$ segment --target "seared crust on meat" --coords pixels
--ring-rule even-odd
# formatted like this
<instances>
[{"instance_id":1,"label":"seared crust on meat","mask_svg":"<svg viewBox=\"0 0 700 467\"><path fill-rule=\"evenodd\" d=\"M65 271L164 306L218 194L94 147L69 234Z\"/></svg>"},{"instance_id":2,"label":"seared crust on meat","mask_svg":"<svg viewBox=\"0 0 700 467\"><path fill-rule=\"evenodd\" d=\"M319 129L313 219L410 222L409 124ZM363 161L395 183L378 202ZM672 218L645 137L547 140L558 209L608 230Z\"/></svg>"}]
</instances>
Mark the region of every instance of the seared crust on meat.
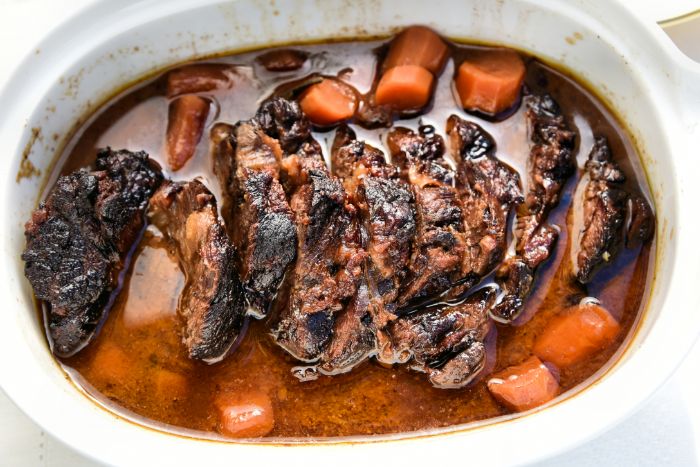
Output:
<instances>
[{"instance_id":1,"label":"seared crust on meat","mask_svg":"<svg viewBox=\"0 0 700 467\"><path fill-rule=\"evenodd\" d=\"M172 245L186 278L186 282L178 303L178 312L183 321L183 340L191 358L213 363L224 357L238 337L244 322L245 314L245 303L243 290L235 263L235 250L228 237L219 218L215 199L209 190L197 180L188 182L167 182L152 197L149 212L149 220L158 227Z\"/></svg>"},{"instance_id":2,"label":"seared crust on meat","mask_svg":"<svg viewBox=\"0 0 700 467\"><path fill-rule=\"evenodd\" d=\"M398 319L389 325L388 330L398 354L404 355L404 361L410 359L412 368L428 373L431 382L437 387L448 388L463 387L473 380L484 366L486 353L484 345L484 340L491 327L488 311L496 296L494 288L483 288L471 295L463 302L457 305L432 308Z\"/></svg>"},{"instance_id":3,"label":"seared crust on meat","mask_svg":"<svg viewBox=\"0 0 700 467\"><path fill-rule=\"evenodd\" d=\"M651 237L653 230L654 217L646 200L638 195L630 196L623 187L625 176L619 166L614 162L606 138L598 137L595 142L585 166L585 175L581 182L586 184L583 193L583 228L578 243L575 264L575 275L579 282L586 283L590 281L598 269L614 257L621 245L625 228L625 220L630 219L626 234L626 242L629 247L636 247Z\"/></svg>"},{"instance_id":4,"label":"seared crust on meat","mask_svg":"<svg viewBox=\"0 0 700 467\"><path fill-rule=\"evenodd\" d=\"M295 186L290 203L296 219L298 234L297 259L288 306L282 311L280 319L273 332L278 343L298 359L311 362L319 360L331 340L337 316L343 311L344 305L355 293L357 280L362 274L363 251L358 243L359 237L353 224L354 209L346 202L346 196L341 181L330 175L320 153L314 150L315 145L311 145L303 151L288 158L283 165L290 174Z\"/></svg>"},{"instance_id":5,"label":"seared crust on meat","mask_svg":"<svg viewBox=\"0 0 700 467\"><path fill-rule=\"evenodd\" d=\"M526 98L527 109L526 116L532 145L528 161L528 189L524 204L519 207L516 219L516 242L515 255L508 257L498 270L496 278L504 293L502 300L491 310L494 318L503 322L510 322L521 313L526 299L531 293L536 267L550 256L554 248L558 234L558 229L545 223L549 212L558 204L561 191L568 178L575 170L573 152L576 134L568 125L558 105L550 95L531 95Z\"/></svg>"},{"instance_id":6,"label":"seared crust on meat","mask_svg":"<svg viewBox=\"0 0 700 467\"><path fill-rule=\"evenodd\" d=\"M333 173L341 178L353 204L357 208L366 239L365 248L367 253L366 272L366 285L358 290L368 294L371 300L369 308L379 351L378 356L380 360L394 361L391 344L384 331L387 324L396 318L396 303L399 289L406 276L406 268L410 259L411 247L415 233L415 211L413 194L409 186L398 178L398 170L386 162L383 153L362 141L357 140L353 131L346 125L337 130L331 153Z\"/></svg>"},{"instance_id":7,"label":"seared crust on meat","mask_svg":"<svg viewBox=\"0 0 700 467\"><path fill-rule=\"evenodd\" d=\"M619 185L625 181L625 176L617 165L612 159L607 142L604 138L597 138L586 163L585 167L587 178L584 194L583 209L583 220L584 226L579 242L579 250L576 256L576 278L583 283L589 282L598 266L609 259L616 253L622 232L628 195Z\"/></svg>"},{"instance_id":8,"label":"seared crust on meat","mask_svg":"<svg viewBox=\"0 0 700 467\"><path fill-rule=\"evenodd\" d=\"M25 274L32 285L37 298L49 303L48 326L54 352L60 356L70 356L89 342L106 313L111 295L117 290L119 273L127 267L128 253L141 234L144 223L144 215L150 196L161 182L162 176L158 167L152 163L145 152L114 151L108 148L97 153L96 170L81 169L69 175L60 177L46 199L33 214L25 229L27 245L22 255L25 265Z\"/></svg>"},{"instance_id":9,"label":"seared crust on meat","mask_svg":"<svg viewBox=\"0 0 700 467\"><path fill-rule=\"evenodd\" d=\"M401 289L398 301L399 307L404 307L414 301L437 295L448 290L451 286L465 277L463 263L466 247L464 220L460 199L454 184L454 173L443 158L445 147L442 138L434 132L433 127L423 127L420 134L408 129L399 127L393 129L388 136L388 145L392 155L392 160L401 170L402 178L410 184L415 201L416 219L416 233L409 266L408 276Z\"/></svg>"},{"instance_id":10,"label":"seared crust on meat","mask_svg":"<svg viewBox=\"0 0 700 467\"><path fill-rule=\"evenodd\" d=\"M463 120L454 115L448 119L447 130L454 156L458 163L457 174L457 185L462 203L465 223L466 253L464 260L464 270L466 274L479 278L491 271L502 261L506 251L508 217L513 207L523 202L519 176L516 171L494 157L495 141L485 130L475 123Z\"/></svg>"},{"instance_id":11,"label":"seared crust on meat","mask_svg":"<svg viewBox=\"0 0 700 467\"><path fill-rule=\"evenodd\" d=\"M362 246L362 235L355 207L350 202L341 181L330 174L318 143L310 137L309 124L296 102L275 98L262 105L255 117L266 135L279 141L281 175L295 220L297 231L297 260L292 274L288 305L282 309L271 331L278 344L299 360L319 363L320 371L331 374L347 371L364 359L374 350L374 335L371 328L364 276L365 251Z\"/></svg>"},{"instance_id":12,"label":"seared crust on meat","mask_svg":"<svg viewBox=\"0 0 700 467\"><path fill-rule=\"evenodd\" d=\"M296 251L296 229L293 216L280 181L278 160L281 151L277 142L265 134L255 120L239 122L235 127L219 123L212 131L214 168L224 189L225 199L223 214L233 242L239 253L238 258L239 268L251 311L258 316L265 316L276 294L286 271L294 259Z\"/></svg>"}]
</instances>

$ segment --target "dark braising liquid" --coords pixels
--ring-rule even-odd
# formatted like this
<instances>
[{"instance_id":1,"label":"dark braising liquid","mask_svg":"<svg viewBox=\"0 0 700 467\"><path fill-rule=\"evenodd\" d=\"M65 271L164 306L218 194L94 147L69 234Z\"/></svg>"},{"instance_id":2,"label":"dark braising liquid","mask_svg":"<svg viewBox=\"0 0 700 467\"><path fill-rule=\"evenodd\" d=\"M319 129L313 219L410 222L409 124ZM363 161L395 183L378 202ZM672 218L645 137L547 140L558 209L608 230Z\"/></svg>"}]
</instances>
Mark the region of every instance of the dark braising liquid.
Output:
<instances>
[{"instance_id":1,"label":"dark braising liquid","mask_svg":"<svg viewBox=\"0 0 700 467\"><path fill-rule=\"evenodd\" d=\"M462 390L433 389L424 374L382 366L370 360L347 374L301 383L290 371L299 364L274 344L268 333L268 322L251 320L245 338L235 352L218 364L208 365L189 360L180 341L176 304L185 279L173 256L156 230L148 228L136 252L122 290L97 338L77 356L62 361L66 369L92 396L119 413L193 430L216 432L217 416L212 400L222 391L232 391L242 396L265 393L272 399L275 422L271 437L322 437L395 433L456 425L508 414L507 410L495 402L486 387L485 379ZM533 341L550 319L571 303L571 295L594 296L620 321L623 331L611 346L561 373L562 393L576 387L602 370L633 332L646 300L655 247L653 241L640 249L623 251L585 288L571 284L571 238L575 229L571 199L595 135L607 136L614 156L627 175L626 189L649 194L636 152L627 134L611 113L588 91L565 74L528 57L526 85L533 91L548 90L560 104L569 122L578 129L577 150L578 173L568 181L560 204L548 220L562 228L557 250L537 274L536 288L520 318L512 326L497 325L496 339L490 341L488 373L519 363L531 354ZM147 151L173 180L201 179L222 203L221 191L213 171L207 130L216 122L234 122L252 117L260 102L283 82L297 80L315 71L331 76L340 73L363 94L371 88L379 42L351 42L297 47L312 54L303 68L293 72L269 72L255 61L256 52L224 57L213 61L237 65L238 74L232 89L207 93L217 104L193 159L180 171L168 174L164 151L168 107L163 76L141 83L111 100L75 133L52 177L93 163L97 149L105 146ZM525 164L529 149L523 108L502 122L494 123L463 113L457 106L452 87L454 60L450 60L438 83L434 103L428 112L418 118L394 123L416 129L420 123L433 124L443 135L447 117L454 113L483 126L498 142L497 156L518 170L526 184ZM380 147L388 130L357 129L358 137ZM468 54L476 46L457 45L452 57ZM321 143L329 146L334 132L315 134Z\"/></svg>"}]
</instances>

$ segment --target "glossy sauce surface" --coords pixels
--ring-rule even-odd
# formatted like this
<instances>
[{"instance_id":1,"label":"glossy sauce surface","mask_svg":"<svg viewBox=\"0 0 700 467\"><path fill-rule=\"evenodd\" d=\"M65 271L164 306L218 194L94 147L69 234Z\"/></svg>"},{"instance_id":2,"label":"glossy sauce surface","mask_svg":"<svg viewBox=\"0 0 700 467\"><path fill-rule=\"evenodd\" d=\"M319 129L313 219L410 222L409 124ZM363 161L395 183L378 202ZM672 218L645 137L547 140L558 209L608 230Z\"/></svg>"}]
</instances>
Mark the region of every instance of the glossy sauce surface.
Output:
<instances>
[{"instance_id":1,"label":"glossy sauce surface","mask_svg":"<svg viewBox=\"0 0 700 467\"><path fill-rule=\"evenodd\" d=\"M133 258L123 288L96 340L76 356L62 361L66 369L95 399L128 416L192 430L216 433L218 421L214 400L220 393L237 393L242 399L268 395L274 411L274 427L268 437L325 437L396 433L462 424L510 413L492 398L484 383L488 374L523 361L531 354L533 342L552 317L587 295L596 297L620 323L623 330L612 345L583 362L561 371L560 381L563 393L602 371L630 335L644 305L653 263L654 242L634 250L624 250L584 288L571 280L571 243L575 233L572 199L594 136L607 136L615 159L627 175L626 190L649 194L634 146L614 117L590 92L562 73L528 57L526 83L529 90L551 92L578 133L576 154L579 172L568 181L558 208L548 218L562 229L555 253L538 271L535 290L521 316L511 325L498 325L488 340L489 358L481 381L461 390L434 389L424 375L402 368L385 368L371 359L347 374L301 382L291 372L298 363L274 344L265 321L251 320L246 335L234 353L215 366L189 360L180 341L177 301L185 279L172 253L155 229L149 226ZM254 52L207 61L237 65L233 88L205 93L216 103L194 157L179 171L165 175L177 181L200 177L222 203L221 191L213 172L207 131L217 122L233 123L252 117L260 102L279 85L316 72L326 75L339 75L363 94L371 89L377 59L375 51L384 42L351 42L296 47L311 54L302 69L291 72L269 72L254 59L262 52ZM113 99L80 128L67 147L53 177L93 163L97 149L107 146L146 151L166 169L164 146L169 102L165 95L165 75L140 84ZM522 105L512 116L498 123L463 113L456 103L452 82L454 63L482 48L457 44L438 82L433 104L422 116L393 123L415 129L421 124L432 124L443 136L446 119L453 113L480 124L498 141L496 156L518 170L525 183L529 144ZM380 147L388 129L368 130L357 127L358 137ZM314 135L328 148L334 131Z\"/></svg>"}]
</instances>

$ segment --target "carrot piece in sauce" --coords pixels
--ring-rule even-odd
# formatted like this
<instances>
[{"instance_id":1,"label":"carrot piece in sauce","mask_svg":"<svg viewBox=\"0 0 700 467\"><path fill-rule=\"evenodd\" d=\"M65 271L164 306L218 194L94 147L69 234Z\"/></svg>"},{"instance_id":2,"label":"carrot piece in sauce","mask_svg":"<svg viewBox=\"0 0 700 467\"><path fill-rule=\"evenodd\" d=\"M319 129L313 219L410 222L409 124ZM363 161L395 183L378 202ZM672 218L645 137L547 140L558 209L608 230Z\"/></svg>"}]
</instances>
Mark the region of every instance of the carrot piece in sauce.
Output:
<instances>
[{"instance_id":1,"label":"carrot piece in sauce","mask_svg":"<svg viewBox=\"0 0 700 467\"><path fill-rule=\"evenodd\" d=\"M172 371L160 368L156 370L153 379L155 393L159 400L181 400L185 398L189 390L187 378L183 375Z\"/></svg>"},{"instance_id":2,"label":"carrot piece in sauce","mask_svg":"<svg viewBox=\"0 0 700 467\"><path fill-rule=\"evenodd\" d=\"M129 380L132 369L132 363L124 350L120 347L113 343L107 341L99 345L93 358L91 366L95 378L100 381L107 384L119 384Z\"/></svg>"},{"instance_id":3,"label":"carrot piece in sauce","mask_svg":"<svg viewBox=\"0 0 700 467\"><path fill-rule=\"evenodd\" d=\"M397 36L392 42L386 57L383 63L383 70L388 70L396 66L411 65L421 66L436 75L442 70L447 56L448 49L446 44L439 35L427 27L419 26L414 26L406 29Z\"/></svg>"},{"instance_id":4,"label":"carrot piece in sauce","mask_svg":"<svg viewBox=\"0 0 700 467\"><path fill-rule=\"evenodd\" d=\"M458 70L455 82L462 106L468 110L474 110L493 115L508 109L515 103L520 93L526 70L522 58L514 51L504 50L491 52L466 61L461 64Z\"/></svg>"},{"instance_id":5,"label":"carrot piece in sauce","mask_svg":"<svg viewBox=\"0 0 700 467\"><path fill-rule=\"evenodd\" d=\"M536 356L561 368L569 366L580 361L611 344L620 332L620 325L609 312L597 304L590 303L573 306L562 315L554 318L544 330L535 342L533 350Z\"/></svg>"},{"instance_id":6,"label":"carrot piece in sauce","mask_svg":"<svg viewBox=\"0 0 700 467\"><path fill-rule=\"evenodd\" d=\"M168 163L173 170L179 170L194 154L202 135L209 111L210 104L208 100L195 95L188 94L175 99L170 105L166 142Z\"/></svg>"},{"instance_id":7,"label":"carrot piece in sauce","mask_svg":"<svg viewBox=\"0 0 700 467\"><path fill-rule=\"evenodd\" d=\"M213 90L230 88L232 84L230 77L231 67L219 64L196 64L182 67L169 72L167 78L167 84L166 94L169 99L184 94L214 91Z\"/></svg>"},{"instance_id":8,"label":"carrot piece in sauce","mask_svg":"<svg viewBox=\"0 0 700 467\"><path fill-rule=\"evenodd\" d=\"M541 405L553 399L559 393L559 385L557 379L547 367L534 355L519 365L513 366L495 374L488 380L487 386L492 395L502 404L514 411L525 411Z\"/></svg>"},{"instance_id":9,"label":"carrot piece in sauce","mask_svg":"<svg viewBox=\"0 0 700 467\"><path fill-rule=\"evenodd\" d=\"M429 101L432 89L433 79L432 73L425 68L417 65L404 65L391 68L382 76L377 86L375 96L376 103L380 105L388 105L398 110L417 109L424 107Z\"/></svg>"},{"instance_id":10,"label":"carrot piece in sauce","mask_svg":"<svg viewBox=\"0 0 700 467\"><path fill-rule=\"evenodd\" d=\"M340 81L332 79L323 79L322 81L310 86L303 94L300 101L300 106L309 119L314 123L325 126L334 124L350 118L354 115L357 108L357 97L355 91L348 85Z\"/></svg>"},{"instance_id":11,"label":"carrot piece in sauce","mask_svg":"<svg viewBox=\"0 0 700 467\"><path fill-rule=\"evenodd\" d=\"M254 438L266 436L274 427L274 415L270 398L265 393L231 394L223 393L216 398L215 403L219 416L218 431L223 435L236 438Z\"/></svg>"}]
</instances>

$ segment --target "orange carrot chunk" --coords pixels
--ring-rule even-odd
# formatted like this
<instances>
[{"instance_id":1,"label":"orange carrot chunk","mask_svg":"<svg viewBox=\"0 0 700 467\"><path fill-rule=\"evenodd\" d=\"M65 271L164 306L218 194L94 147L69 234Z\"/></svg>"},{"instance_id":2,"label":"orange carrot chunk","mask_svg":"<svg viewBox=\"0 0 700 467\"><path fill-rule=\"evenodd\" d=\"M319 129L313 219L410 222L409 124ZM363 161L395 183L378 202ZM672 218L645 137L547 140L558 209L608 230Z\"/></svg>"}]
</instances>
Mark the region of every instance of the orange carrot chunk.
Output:
<instances>
[{"instance_id":1,"label":"orange carrot chunk","mask_svg":"<svg viewBox=\"0 0 700 467\"><path fill-rule=\"evenodd\" d=\"M386 57L383 63L383 70L385 71L397 66L410 65L417 65L427 69L434 74L438 74L443 68L448 51L447 46L440 36L430 29L422 26L414 26L406 29L397 36L392 42Z\"/></svg>"},{"instance_id":2,"label":"orange carrot chunk","mask_svg":"<svg viewBox=\"0 0 700 467\"><path fill-rule=\"evenodd\" d=\"M597 304L582 304L570 308L562 315L553 319L537 339L533 348L535 355L562 368L569 366L580 361L611 344L620 331L620 326L607 310Z\"/></svg>"},{"instance_id":3,"label":"orange carrot chunk","mask_svg":"<svg viewBox=\"0 0 700 467\"><path fill-rule=\"evenodd\" d=\"M431 93L433 81L433 75L425 68L415 65L404 65L394 67L388 70L381 78L376 88L375 99L376 103L380 105L389 105L397 110L418 109L423 107L428 103Z\"/></svg>"},{"instance_id":4,"label":"orange carrot chunk","mask_svg":"<svg viewBox=\"0 0 700 467\"><path fill-rule=\"evenodd\" d=\"M516 101L519 95L525 75L525 66L522 59L515 51L503 50L483 54L466 61L460 65L455 81L457 90L463 107L468 110L476 110L488 114L496 114L510 108Z\"/></svg>"},{"instance_id":5,"label":"orange carrot chunk","mask_svg":"<svg viewBox=\"0 0 700 467\"><path fill-rule=\"evenodd\" d=\"M185 66L169 72L167 78L167 88L166 93L169 98L175 97L184 94L204 92L214 91L212 90L230 88L232 84L230 78L231 70L229 66L218 64L199 64Z\"/></svg>"},{"instance_id":6,"label":"orange carrot chunk","mask_svg":"<svg viewBox=\"0 0 700 467\"><path fill-rule=\"evenodd\" d=\"M502 404L514 411L525 411L541 405L553 399L559 393L559 385L557 380L550 370L538 358L533 356L521 364L513 366L493 375L487 382L487 386L492 395Z\"/></svg>"},{"instance_id":7,"label":"orange carrot chunk","mask_svg":"<svg viewBox=\"0 0 700 467\"><path fill-rule=\"evenodd\" d=\"M265 393L237 394L222 394L217 397L215 404L218 410L219 418L218 430L222 435L238 438L255 438L267 435L274 428L274 416L271 401Z\"/></svg>"},{"instance_id":8,"label":"orange carrot chunk","mask_svg":"<svg viewBox=\"0 0 700 467\"><path fill-rule=\"evenodd\" d=\"M324 126L334 124L352 117L355 113L358 99L354 90L348 85L340 81L332 79L323 79L322 81L310 86L303 94L300 101L300 106L309 119L316 124Z\"/></svg>"},{"instance_id":9,"label":"orange carrot chunk","mask_svg":"<svg viewBox=\"0 0 700 467\"><path fill-rule=\"evenodd\" d=\"M170 104L166 143L167 143L168 163L173 170L179 170L194 154L198 143L201 138L209 111L209 101L196 95L185 95L176 99Z\"/></svg>"},{"instance_id":10,"label":"orange carrot chunk","mask_svg":"<svg viewBox=\"0 0 700 467\"><path fill-rule=\"evenodd\" d=\"M166 369L158 368L153 375L154 391L159 400L164 401L182 400L186 397L189 390L187 378L183 375Z\"/></svg>"},{"instance_id":11,"label":"orange carrot chunk","mask_svg":"<svg viewBox=\"0 0 700 467\"><path fill-rule=\"evenodd\" d=\"M115 344L106 341L97 347L91 367L94 377L103 383L112 384L121 384L128 380L132 370L132 363L125 351Z\"/></svg>"}]
</instances>

